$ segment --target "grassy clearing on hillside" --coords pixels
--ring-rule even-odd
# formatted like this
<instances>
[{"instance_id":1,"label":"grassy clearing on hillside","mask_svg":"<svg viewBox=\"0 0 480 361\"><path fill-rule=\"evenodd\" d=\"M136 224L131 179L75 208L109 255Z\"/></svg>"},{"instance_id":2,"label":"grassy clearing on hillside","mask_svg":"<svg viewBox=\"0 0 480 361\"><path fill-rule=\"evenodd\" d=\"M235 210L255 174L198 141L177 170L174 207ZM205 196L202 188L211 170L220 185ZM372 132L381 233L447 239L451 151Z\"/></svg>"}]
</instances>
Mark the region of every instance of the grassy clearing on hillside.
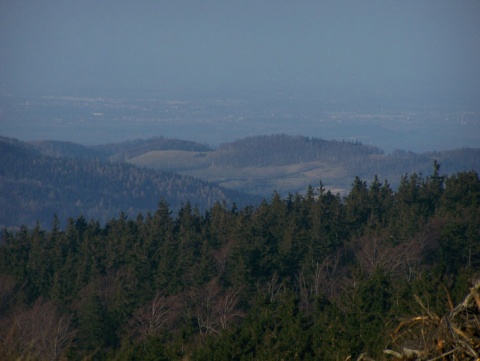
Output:
<instances>
[{"instance_id":1,"label":"grassy clearing on hillside","mask_svg":"<svg viewBox=\"0 0 480 361\"><path fill-rule=\"evenodd\" d=\"M337 184L335 180L347 176L347 172L340 166L332 166L320 161L291 164L279 166L255 167L241 167L219 166L216 160L222 155L216 152L171 151L154 151L129 160L133 165L161 170L177 172L199 178L206 181L215 182L226 188L268 196L274 191L284 194L291 192L303 192L310 185L318 186L320 179L332 191L342 193L345 189Z\"/></svg>"},{"instance_id":2,"label":"grassy clearing on hillside","mask_svg":"<svg viewBox=\"0 0 480 361\"><path fill-rule=\"evenodd\" d=\"M134 165L189 175L206 181L215 182L227 188L248 192L268 198L275 190L283 195L296 192L303 193L309 185L316 187L321 180L325 188L335 193L345 194L351 186L356 175L370 183L376 175L381 182L388 179L393 189L397 188L402 175L415 173L420 174L430 174L434 160L440 161L444 174L450 174L466 169L478 169L479 150L466 149L447 152L418 154L400 150L386 156L379 148L355 143L330 141L278 134L276 135L252 137L221 145L215 150L192 149L188 150L162 150L152 149L148 152L129 161Z\"/></svg>"}]
</instances>

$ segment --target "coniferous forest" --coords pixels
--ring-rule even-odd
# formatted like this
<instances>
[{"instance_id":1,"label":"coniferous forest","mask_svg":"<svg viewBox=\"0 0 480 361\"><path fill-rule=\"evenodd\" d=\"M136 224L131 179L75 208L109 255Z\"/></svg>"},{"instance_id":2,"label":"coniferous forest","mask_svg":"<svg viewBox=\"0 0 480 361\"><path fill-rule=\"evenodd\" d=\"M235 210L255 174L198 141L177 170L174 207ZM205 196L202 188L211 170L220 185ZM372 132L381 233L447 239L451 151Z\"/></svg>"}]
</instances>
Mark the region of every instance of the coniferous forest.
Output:
<instances>
[{"instance_id":1,"label":"coniferous forest","mask_svg":"<svg viewBox=\"0 0 480 361\"><path fill-rule=\"evenodd\" d=\"M428 313L442 315L463 299L469 288L468 283L480 268L480 181L477 172L467 171L448 176L442 175L440 165L435 161L431 175L405 174L394 191L387 181L355 179L346 197L330 193L322 185L311 187L304 193L281 197L276 193L256 206L237 207L219 203L202 212L187 202L174 214L166 200L160 200L155 212L131 218L121 214L105 223L80 217L69 219L64 229L55 217L50 224L3 231L0 246L0 360L338 360L355 359L363 354L375 360L385 359L384 349L399 349L398 327L402 322Z\"/></svg>"}]
</instances>

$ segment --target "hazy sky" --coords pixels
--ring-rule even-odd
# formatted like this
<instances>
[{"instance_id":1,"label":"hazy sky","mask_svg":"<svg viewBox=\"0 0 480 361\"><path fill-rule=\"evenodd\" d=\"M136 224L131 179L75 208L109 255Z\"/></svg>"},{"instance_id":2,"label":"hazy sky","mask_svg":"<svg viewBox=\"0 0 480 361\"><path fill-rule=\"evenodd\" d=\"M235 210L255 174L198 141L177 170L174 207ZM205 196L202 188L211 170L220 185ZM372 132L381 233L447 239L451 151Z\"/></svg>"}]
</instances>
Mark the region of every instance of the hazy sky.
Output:
<instances>
[{"instance_id":1,"label":"hazy sky","mask_svg":"<svg viewBox=\"0 0 480 361\"><path fill-rule=\"evenodd\" d=\"M480 102L480 0L291 0L139 0L135 1L113 0L0 0L0 85L4 92L43 95L64 95L155 92L196 93L236 91L276 91L360 92L396 94L454 96Z\"/></svg>"}]
</instances>

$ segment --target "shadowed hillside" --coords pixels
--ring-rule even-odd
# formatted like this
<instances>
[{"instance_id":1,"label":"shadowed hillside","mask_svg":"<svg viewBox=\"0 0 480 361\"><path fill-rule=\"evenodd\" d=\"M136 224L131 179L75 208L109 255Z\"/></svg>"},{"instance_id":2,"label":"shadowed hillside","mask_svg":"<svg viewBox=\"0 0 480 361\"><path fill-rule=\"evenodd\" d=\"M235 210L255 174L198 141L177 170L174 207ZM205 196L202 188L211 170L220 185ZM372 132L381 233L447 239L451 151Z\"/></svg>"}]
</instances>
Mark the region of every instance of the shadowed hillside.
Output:
<instances>
[{"instance_id":1,"label":"shadowed hillside","mask_svg":"<svg viewBox=\"0 0 480 361\"><path fill-rule=\"evenodd\" d=\"M9 138L0 138L0 147L0 226L34 225L37 220L44 224L50 224L54 213L63 220L68 216L84 215L87 219L94 218L102 222L116 216L121 212L132 216L154 210L161 198L166 199L173 209L178 209L183 203L190 202L201 209L209 207L217 201L224 201L230 204L234 202L240 205L246 202L256 202L255 197L247 196L189 176L138 168L126 163L111 163L97 159L89 160L81 155L96 155L89 148L69 143L36 144L35 146ZM56 156L45 156L42 152ZM78 158L71 156L78 153Z\"/></svg>"}]
</instances>

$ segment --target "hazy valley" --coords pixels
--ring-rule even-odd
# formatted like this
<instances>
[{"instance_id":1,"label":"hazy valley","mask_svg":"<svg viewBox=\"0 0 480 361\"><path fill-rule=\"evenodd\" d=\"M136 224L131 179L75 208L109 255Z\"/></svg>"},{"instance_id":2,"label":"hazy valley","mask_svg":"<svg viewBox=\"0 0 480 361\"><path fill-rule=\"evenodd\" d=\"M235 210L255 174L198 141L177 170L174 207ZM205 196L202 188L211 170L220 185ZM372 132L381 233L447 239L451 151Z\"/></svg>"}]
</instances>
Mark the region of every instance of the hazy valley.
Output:
<instances>
[{"instance_id":1,"label":"hazy valley","mask_svg":"<svg viewBox=\"0 0 480 361\"><path fill-rule=\"evenodd\" d=\"M465 105L451 104L449 100L432 104L412 99L384 99L367 94L362 96L326 95L294 92L290 93L226 94L198 97L186 96L170 97L160 94L149 94L133 97L59 97L51 96L27 98L0 96L1 135L28 141L49 139L68 141L88 145L116 143L133 139L144 139L156 136L189 140L214 147L246 137L283 133L332 140L355 142L378 147L387 153L402 149L416 152L439 151L465 147L477 148L480 144L480 113L477 105Z\"/></svg>"}]
</instances>

